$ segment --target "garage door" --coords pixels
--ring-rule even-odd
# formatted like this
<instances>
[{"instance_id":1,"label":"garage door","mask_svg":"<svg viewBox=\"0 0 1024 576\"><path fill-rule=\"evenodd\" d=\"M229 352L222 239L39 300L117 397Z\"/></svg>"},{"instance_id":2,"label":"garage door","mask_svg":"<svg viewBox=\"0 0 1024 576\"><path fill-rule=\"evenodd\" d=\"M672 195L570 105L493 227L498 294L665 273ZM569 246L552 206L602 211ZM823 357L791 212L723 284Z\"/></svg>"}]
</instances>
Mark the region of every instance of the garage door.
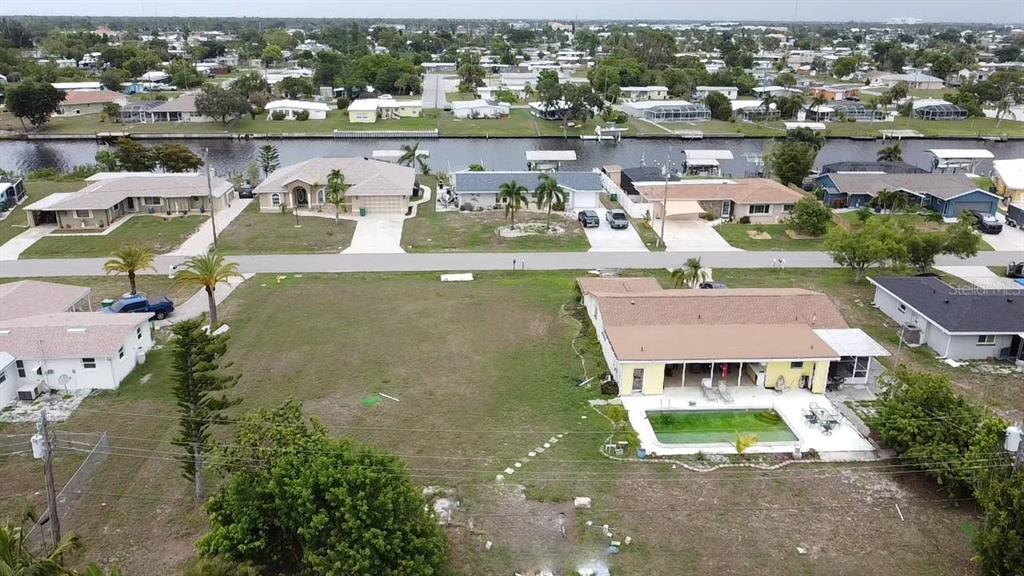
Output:
<instances>
[{"instance_id":1,"label":"garage door","mask_svg":"<svg viewBox=\"0 0 1024 576\"><path fill-rule=\"evenodd\" d=\"M573 193L572 201L574 210L590 209L599 207L598 193L594 191L578 191Z\"/></svg>"},{"instance_id":2,"label":"garage door","mask_svg":"<svg viewBox=\"0 0 1024 576\"><path fill-rule=\"evenodd\" d=\"M986 213L991 213L993 205L989 202L964 202L964 203L955 203L955 214L958 215L963 212L968 211L977 210Z\"/></svg>"},{"instance_id":3,"label":"garage door","mask_svg":"<svg viewBox=\"0 0 1024 576\"><path fill-rule=\"evenodd\" d=\"M358 211L361 208L365 208L368 214L381 214L400 215L406 213L406 202L404 197L398 196L363 196L353 200L354 209Z\"/></svg>"}]
</instances>

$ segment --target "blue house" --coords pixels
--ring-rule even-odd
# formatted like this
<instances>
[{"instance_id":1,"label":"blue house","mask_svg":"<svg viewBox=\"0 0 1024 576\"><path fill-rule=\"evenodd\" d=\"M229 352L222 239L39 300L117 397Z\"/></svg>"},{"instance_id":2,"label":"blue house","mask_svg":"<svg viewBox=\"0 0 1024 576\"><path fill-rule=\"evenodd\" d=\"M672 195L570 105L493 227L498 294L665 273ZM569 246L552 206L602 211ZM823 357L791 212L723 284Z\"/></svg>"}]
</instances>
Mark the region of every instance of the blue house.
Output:
<instances>
[{"instance_id":1,"label":"blue house","mask_svg":"<svg viewBox=\"0 0 1024 576\"><path fill-rule=\"evenodd\" d=\"M902 192L906 195L910 206L929 209L940 213L944 218L955 219L961 212L975 210L995 215L1000 197L977 187L972 179L963 174L942 174L938 173L906 174L863 173L838 173L822 174L815 179L816 183L823 191L822 202L833 207L848 207L855 208L869 204L883 190Z\"/></svg>"}]
</instances>

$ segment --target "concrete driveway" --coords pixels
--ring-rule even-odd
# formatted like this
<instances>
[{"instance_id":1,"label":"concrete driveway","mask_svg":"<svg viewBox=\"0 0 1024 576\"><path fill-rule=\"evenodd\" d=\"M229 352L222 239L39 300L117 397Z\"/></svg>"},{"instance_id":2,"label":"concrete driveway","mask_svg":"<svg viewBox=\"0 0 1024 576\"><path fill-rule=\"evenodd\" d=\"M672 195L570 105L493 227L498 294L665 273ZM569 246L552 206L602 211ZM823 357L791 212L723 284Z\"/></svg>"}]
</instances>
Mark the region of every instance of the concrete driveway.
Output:
<instances>
[{"instance_id":1,"label":"concrete driveway","mask_svg":"<svg viewBox=\"0 0 1024 576\"><path fill-rule=\"evenodd\" d=\"M39 240L58 228L53 224L46 224L33 227L29 227L19 234L5 243L0 248L0 260L17 260L22 253L29 248Z\"/></svg>"},{"instance_id":2,"label":"concrete driveway","mask_svg":"<svg viewBox=\"0 0 1024 576\"><path fill-rule=\"evenodd\" d=\"M363 253L367 254L380 253L400 253L404 252L400 245L404 220L403 216L387 216L379 215L364 217L358 220L351 244L343 253Z\"/></svg>"},{"instance_id":3,"label":"concrete driveway","mask_svg":"<svg viewBox=\"0 0 1024 576\"><path fill-rule=\"evenodd\" d=\"M458 87L458 79L452 79L453 73L443 73L441 74L426 74L424 78L422 103L424 109L444 109L448 104L445 93L457 91Z\"/></svg>"},{"instance_id":4,"label":"concrete driveway","mask_svg":"<svg viewBox=\"0 0 1024 576\"><path fill-rule=\"evenodd\" d=\"M607 208L591 209L598 214L600 221L600 228L583 228L591 247L589 251L594 252L644 252L648 250L634 227L630 225L628 229L612 229L605 219Z\"/></svg>"},{"instance_id":5,"label":"concrete driveway","mask_svg":"<svg viewBox=\"0 0 1024 576\"><path fill-rule=\"evenodd\" d=\"M740 251L733 247L706 221L697 219L691 220L674 220L670 219L665 222L664 231L664 240L667 251ZM656 233L661 231L661 220L656 220L652 224Z\"/></svg>"},{"instance_id":6,"label":"concrete driveway","mask_svg":"<svg viewBox=\"0 0 1024 576\"><path fill-rule=\"evenodd\" d=\"M1015 251L1019 253L1017 260L1024 258L1024 230L1011 227L1005 224L1005 218L1001 213L997 217L1004 222L1002 233L996 235L990 234L983 234L981 237L997 251Z\"/></svg>"},{"instance_id":7,"label":"concrete driveway","mask_svg":"<svg viewBox=\"0 0 1024 576\"><path fill-rule=\"evenodd\" d=\"M980 288L992 290L1019 290L1023 287L1018 284L1012 279L999 276L987 267L983 266L935 266L936 269L960 278L967 281Z\"/></svg>"}]
</instances>

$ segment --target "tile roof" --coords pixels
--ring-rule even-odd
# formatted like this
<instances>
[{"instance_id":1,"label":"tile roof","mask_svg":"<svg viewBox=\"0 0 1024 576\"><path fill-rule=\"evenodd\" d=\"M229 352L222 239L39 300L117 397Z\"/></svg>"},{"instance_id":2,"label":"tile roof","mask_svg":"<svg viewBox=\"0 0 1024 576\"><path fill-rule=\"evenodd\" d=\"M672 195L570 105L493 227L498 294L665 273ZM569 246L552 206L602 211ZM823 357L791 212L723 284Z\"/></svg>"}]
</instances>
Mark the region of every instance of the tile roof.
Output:
<instances>
[{"instance_id":1,"label":"tile roof","mask_svg":"<svg viewBox=\"0 0 1024 576\"><path fill-rule=\"evenodd\" d=\"M645 293L660 290L661 286L657 279L649 276L645 277L582 277L577 279L578 285L585 294L599 293L603 294L624 293Z\"/></svg>"},{"instance_id":2,"label":"tile roof","mask_svg":"<svg viewBox=\"0 0 1024 576\"><path fill-rule=\"evenodd\" d=\"M1016 291L996 290L980 290L962 291L934 277L882 277L869 279L873 284L890 293L949 332L980 333L1024 333L1024 289Z\"/></svg>"},{"instance_id":3,"label":"tile roof","mask_svg":"<svg viewBox=\"0 0 1024 576\"><path fill-rule=\"evenodd\" d=\"M122 102L127 99L123 94L107 90L74 90L67 93L61 105L66 106L81 105L112 102Z\"/></svg>"},{"instance_id":4,"label":"tile roof","mask_svg":"<svg viewBox=\"0 0 1024 576\"><path fill-rule=\"evenodd\" d=\"M311 185L325 185L331 170L338 170L344 174L346 181L350 186L346 194L350 196L410 196L415 185L415 172L413 168L386 162L364 158L327 158L322 157L311 159L284 167L273 172L254 190L258 195L284 191L290 183L298 181Z\"/></svg>"},{"instance_id":5,"label":"tile roof","mask_svg":"<svg viewBox=\"0 0 1024 576\"><path fill-rule=\"evenodd\" d=\"M931 173L919 174L842 173L829 175L840 193L875 196L880 190L905 190L922 195L928 194L940 199L947 200L978 188L974 181L962 173L954 174Z\"/></svg>"},{"instance_id":6,"label":"tile roof","mask_svg":"<svg viewBox=\"0 0 1024 576\"><path fill-rule=\"evenodd\" d=\"M29 316L67 311L80 301L88 297L91 292L91 288L56 283L31 280L21 280L0 285L0 321L4 321Z\"/></svg>"},{"instance_id":7,"label":"tile roof","mask_svg":"<svg viewBox=\"0 0 1024 576\"><path fill-rule=\"evenodd\" d=\"M668 200L729 200L741 204L753 204L762 203L787 204L794 203L805 197L804 194L775 181L761 178L748 178L731 180L725 179L719 180L681 181L668 184ZM664 184L651 183L636 186L642 196L648 197L650 201L661 201L665 193Z\"/></svg>"},{"instance_id":8,"label":"tile roof","mask_svg":"<svg viewBox=\"0 0 1024 576\"><path fill-rule=\"evenodd\" d=\"M24 207L28 210L103 210L114 206L129 197L154 197L173 198L204 197L208 195L206 178L197 172L183 174L148 174L144 176L131 175L97 180L78 191L70 194L57 202L47 202L45 198L40 202ZM218 177L210 177L214 197L221 197L232 188L230 182Z\"/></svg>"},{"instance_id":9,"label":"tile roof","mask_svg":"<svg viewBox=\"0 0 1024 576\"><path fill-rule=\"evenodd\" d=\"M556 180L560 186L577 191L601 191L603 187L599 172L569 171L547 172L549 173L521 171L491 171L475 172L466 171L454 173L454 189L458 194L473 193L490 193L497 192L502 184L513 180L532 191L538 186L540 174L547 174Z\"/></svg>"},{"instance_id":10,"label":"tile roof","mask_svg":"<svg viewBox=\"0 0 1024 576\"><path fill-rule=\"evenodd\" d=\"M46 359L88 357L109 357L115 355L128 337L134 332L136 327L149 322L150 314L119 314L96 312L61 312L4 320L0 320L0 349L20 358L41 358Z\"/></svg>"},{"instance_id":11,"label":"tile roof","mask_svg":"<svg viewBox=\"0 0 1024 576\"><path fill-rule=\"evenodd\" d=\"M618 359L622 361L755 361L772 360L837 359L841 356L805 325L743 325L685 326L674 325L649 327L631 326L607 327L605 331Z\"/></svg>"}]
</instances>

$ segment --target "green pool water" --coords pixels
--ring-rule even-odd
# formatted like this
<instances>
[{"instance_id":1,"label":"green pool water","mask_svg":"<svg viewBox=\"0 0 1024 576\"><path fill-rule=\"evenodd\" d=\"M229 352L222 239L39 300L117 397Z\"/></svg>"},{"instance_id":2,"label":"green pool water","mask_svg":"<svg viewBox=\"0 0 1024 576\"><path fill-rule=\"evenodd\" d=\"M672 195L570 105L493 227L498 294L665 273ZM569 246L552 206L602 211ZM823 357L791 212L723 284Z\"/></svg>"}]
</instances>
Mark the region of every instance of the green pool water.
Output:
<instances>
[{"instance_id":1,"label":"green pool water","mask_svg":"<svg viewBox=\"0 0 1024 576\"><path fill-rule=\"evenodd\" d=\"M749 410L733 409L728 410L652 411L647 411L647 417L659 442L666 444L691 444L734 443L738 435L754 434L760 443L771 442L794 442L799 440L778 413L771 409L761 410Z\"/></svg>"}]
</instances>

